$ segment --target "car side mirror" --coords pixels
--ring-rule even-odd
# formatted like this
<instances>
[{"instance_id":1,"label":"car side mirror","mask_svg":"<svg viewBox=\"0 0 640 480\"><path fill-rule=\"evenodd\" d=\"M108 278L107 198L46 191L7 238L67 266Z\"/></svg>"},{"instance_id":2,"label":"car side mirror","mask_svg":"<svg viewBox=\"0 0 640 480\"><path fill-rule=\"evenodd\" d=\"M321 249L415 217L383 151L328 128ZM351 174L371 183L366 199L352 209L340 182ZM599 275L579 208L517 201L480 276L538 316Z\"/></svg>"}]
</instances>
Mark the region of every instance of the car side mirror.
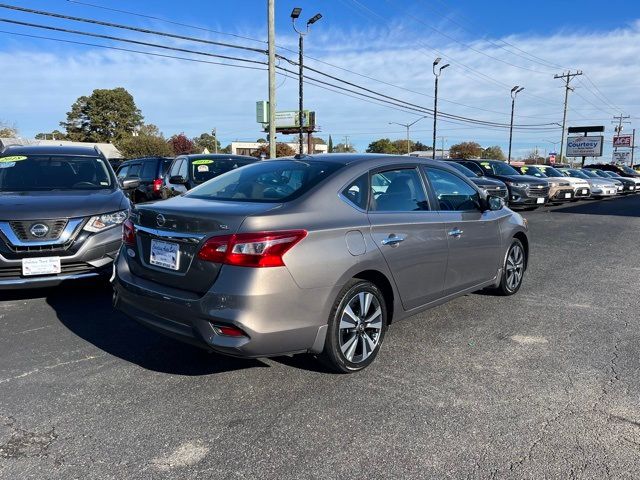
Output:
<instances>
[{"instance_id":1,"label":"car side mirror","mask_svg":"<svg viewBox=\"0 0 640 480\"><path fill-rule=\"evenodd\" d=\"M502 210L505 206L505 202L503 198L498 196L490 195L487 198L487 202L488 210L493 211Z\"/></svg>"},{"instance_id":2,"label":"car side mirror","mask_svg":"<svg viewBox=\"0 0 640 480\"><path fill-rule=\"evenodd\" d=\"M169 183L176 184L181 184L183 185L187 183L187 180L181 175L174 175L169 178Z\"/></svg>"},{"instance_id":3,"label":"car side mirror","mask_svg":"<svg viewBox=\"0 0 640 480\"><path fill-rule=\"evenodd\" d=\"M125 179L120 181L121 188L124 190L132 190L138 188L140 185L140 179L136 178L132 178L128 179Z\"/></svg>"}]
</instances>

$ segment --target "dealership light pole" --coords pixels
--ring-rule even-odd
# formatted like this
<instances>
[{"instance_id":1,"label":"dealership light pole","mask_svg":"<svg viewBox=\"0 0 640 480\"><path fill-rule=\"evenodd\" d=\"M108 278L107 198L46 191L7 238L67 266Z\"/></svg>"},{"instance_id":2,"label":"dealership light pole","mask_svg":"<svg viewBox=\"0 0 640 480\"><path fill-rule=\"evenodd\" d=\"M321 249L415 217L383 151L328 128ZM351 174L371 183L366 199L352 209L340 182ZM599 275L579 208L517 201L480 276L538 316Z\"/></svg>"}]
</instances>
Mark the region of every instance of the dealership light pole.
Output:
<instances>
[{"instance_id":1,"label":"dealership light pole","mask_svg":"<svg viewBox=\"0 0 640 480\"><path fill-rule=\"evenodd\" d=\"M569 86L570 82L573 77L579 76L583 74L582 71L577 71L573 73L569 70L565 75L564 71L562 75L554 75L554 79L563 79L565 82L565 89L564 106L562 127L562 131L560 147L560 154L559 161L562 162L563 158L565 135L568 98L569 91L573 91L573 88Z\"/></svg>"},{"instance_id":2,"label":"dealership light pole","mask_svg":"<svg viewBox=\"0 0 640 480\"><path fill-rule=\"evenodd\" d=\"M268 0L268 93L269 111L268 115L269 127L269 158L276 158L276 127L275 123L276 103L276 90L275 55L275 0Z\"/></svg>"},{"instance_id":3,"label":"dealership light pole","mask_svg":"<svg viewBox=\"0 0 640 480\"><path fill-rule=\"evenodd\" d=\"M296 29L296 21L299 17L302 9L298 7L294 7L291 13L292 25L294 30L299 36L299 117L298 119L299 123L299 154L303 155L303 141L304 127L303 122L304 118L303 107L303 49L304 38L309 32L310 26L322 18L322 14L317 14L307 21L305 31Z\"/></svg>"},{"instance_id":4,"label":"dealership light pole","mask_svg":"<svg viewBox=\"0 0 640 480\"><path fill-rule=\"evenodd\" d=\"M433 147L432 158L435 159L436 157L436 142L437 120L437 109L438 87L438 80L440 75L442 71L451 64L446 64L442 66L436 71L436 67L442 59L438 56L433 63L433 73L435 77L435 85L434 106L433 119L434 117L433 130L433 136L432 149Z\"/></svg>"},{"instance_id":5,"label":"dealership light pole","mask_svg":"<svg viewBox=\"0 0 640 480\"><path fill-rule=\"evenodd\" d=\"M511 163L512 143L513 124L514 118L515 101L517 94L524 90L524 87L514 86L511 90L511 96L512 100L511 105L511 112L510 127L509 136L508 159L508 164Z\"/></svg>"},{"instance_id":6,"label":"dealership light pole","mask_svg":"<svg viewBox=\"0 0 640 480\"><path fill-rule=\"evenodd\" d=\"M407 152L408 155L410 152L410 127L412 126L421 120L425 118L427 118L427 116L422 116L413 122L408 124L406 124L395 122L389 122L389 124L393 124L405 127L406 129Z\"/></svg>"}]
</instances>

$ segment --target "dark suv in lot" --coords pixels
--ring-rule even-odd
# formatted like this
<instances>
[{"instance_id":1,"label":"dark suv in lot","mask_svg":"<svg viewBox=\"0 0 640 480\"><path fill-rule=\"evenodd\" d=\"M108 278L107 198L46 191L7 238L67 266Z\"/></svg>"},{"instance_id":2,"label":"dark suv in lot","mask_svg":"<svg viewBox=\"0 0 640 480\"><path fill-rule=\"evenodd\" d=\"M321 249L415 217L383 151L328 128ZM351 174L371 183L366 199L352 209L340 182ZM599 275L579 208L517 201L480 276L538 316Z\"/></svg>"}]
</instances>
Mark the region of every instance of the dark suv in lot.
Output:
<instances>
[{"instance_id":1,"label":"dark suv in lot","mask_svg":"<svg viewBox=\"0 0 640 480\"><path fill-rule=\"evenodd\" d=\"M497 179L503 182L507 185L509 192L509 205L511 208L518 207L523 207L529 209L534 209L545 204L549 198L549 185L547 181L532 176L522 175L516 170L505 162L497 160L484 160L467 159L454 161L468 168L478 175Z\"/></svg>"},{"instance_id":2,"label":"dark suv in lot","mask_svg":"<svg viewBox=\"0 0 640 480\"><path fill-rule=\"evenodd\" d=\"M447 164L471 180L476 185L488 195L497 196L503 198L503 199L507 205L509 201L509 195L507 187L504 182L493 178L489 178L485 176L481 176L463 165L455 162L447 162Z\"/></svg>"},{"instance_id":3,"label":"dark suv in lot","mask_svg":"<svg viewBox=\"0 0 640 480\"><path fill-rule=\"evenodd\" d=\"M116 174L118 180L123 187L126 187L125 191L133 203L139 203L161 199L163 190L163 179L173 159L164 157L146 157L124 161L118 168Z\"/></svg>"},{"instance_id":4,"label":"dark suv in lot","mask_svg":"<svg viewBox=\"0 0 640 480\"><path fill-rule=\"evenodd\" d=\"M222 174L245 165L259 161L259 159L253 157L236 155L216 154L198 154L194 155L182 155L175 158L172 162L164 181L162 195L166 198L182 194L207 181Z\"/></svg>"},{"instance_id":5,"label":"dark suv in lot","mask_svg":"<svg viewBox=\"0 0 640 480\"><path fill-rule=\"evenodd\" d=\"M617 172L620 176L625 177L640 178L640 174L632 168L628 166L624 165L606 164L588 164L585 168L601 170L606 171Z\"/></svg>"},{"instance_id":6,"label":"dark suv in lot","mask_svg":"<svg viewBox=\"0 0 640 480\"><path fill-rule=\"evenodd\" d=\"M110 273L113 260L121 244L121 225L129 214L129 201L119 187L109 162L99 151L89 147L31 146L0 149L0 290L5 289L56 285L66 280L86 278Z\"/></svg>"}]
</instances>

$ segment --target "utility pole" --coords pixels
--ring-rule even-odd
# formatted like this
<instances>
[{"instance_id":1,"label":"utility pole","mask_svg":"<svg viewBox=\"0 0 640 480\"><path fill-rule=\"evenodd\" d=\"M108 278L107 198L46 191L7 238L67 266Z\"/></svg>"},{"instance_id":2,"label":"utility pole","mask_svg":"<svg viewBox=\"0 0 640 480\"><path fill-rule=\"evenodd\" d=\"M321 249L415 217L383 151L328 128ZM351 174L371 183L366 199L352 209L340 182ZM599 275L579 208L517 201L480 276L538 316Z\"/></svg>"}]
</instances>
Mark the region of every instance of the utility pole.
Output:
<instances>
[{"instance_id":1,"label":"utility pole","mask_svg":"<svg viewBox=\"0 0 640 480\"><path fill-rule=\"evenodd\" d=\"M444 150L444 146L446 139L447 138L443 136L439 136L441 137L437 137L441 140L441 153L443 160L445 157Z\"/></svg>"},{"instance_id":2,"label":"utility pole","mask_svg":"<svg viewBox=\"0 0 640 480\"><path fill-rule=\"evenodd\" d=\"M560 147L560 162L562 162L564 147L565 134L568 97L569 91L573 91L573 88L569 86L570 82L573 77L580 76L583 74L582 71L577 71L573 73L569 70L565 75L564 71L562 75L554 75L554 79L563 79L565 82L565 91L564 106L562 127L562 131Z\"/></svg>"},{"instance_id":3,"label":"utility pole","mask_svg":"<svg viewBox=\"0 0 640 480\"><path fill-rule=\"evenodd\" d=\"M214 139L214 146L215 152L217 155L218 151L218 145L217 132L217 128L213 128L212 132Z\"/></svg>"},{"instance_id":4,"label":"utility pole","mask_svg":"<svg viewBox=\"0 0 640 480\"><path fill-rule=\"evenodd\" d=\"M303 156L304 115L303 110L304 106L303 97L303 81L304 71L303 56L304 38L309 32L310 26L322 18L322 14L317 14L306 22L306 30L297 30L295 22L299 17L302 9L298 7L294 7L291 13L292 25L294 30L299 36L299 110L298 114L299 128L299 154Z\"/></svg>"},{"instance_id":5,"label":"utility pole","mask_svg":"<svg viewBox=\"0 0 640 480\"><path fill-rule=\"evenodd\" d=\"M438 57L434 60L432 68L435 79L435 86L434 105L433 118L434 120L433 125L433 129L432 158L435 159L436 157L437 116L437 109L438 87L438 81L442 71L451 64L446 64L439 68L436 73L436 67L440 62L442 58Z\"/></svg>"},{"instance_id":6,"label":"utility pole","mask_svg":"<svg viewBox=\"0 0 640 480\"><path fill-rule=\"evenodd\" d=\"M632 137L631 156L631 166L633 169L634 163L634 152L636 147L635 146L635 127L632 132Z\"/></svg>"},{"instance_id":7,"label":"utility pole","mask_svg":"<svg viewBox=\"0 0 640 480\"><path fill-rule=\"evenodd\" d=\"M268 0L268 91L269 113L269 158L276 158L276 123L275 119L276 109L276 94L275 51L275 0Z\"/></svg>"},{"instance_id":8,"label":"utility pole","mask_svg":"<svg viewBox=\"0 0 640 480\"><path fill-rule=\"evenodd\" d=\"M407 154L410 154L410 127L412 126L424 118L428 118L425 116L419 118L413 122L408 124L404 124L396 122L389 122L389 124L393 124L401 126L406 128L406 136Z\"/></svg>"},{"instance_id":9,"label":"utility pole","mask_svg":"<svg viewBox=\"0 0 640 480\"><path fill-rule=\"evenodd\" d=\"M344 143L345 149L348 153L349 149L349 136L345 136L344 139Z\"/></svg>"},{"instance_id":10,"label":"utility pole","mask_svg":"<svg viewBox=\"0 0 640 480\"><path fill-rule=\"evenodd\" d=\"M511 161L512 145L513 127L514 117L515 101L517 94L524 90L524 87L514 86L511 90L511 96L512 100L511 105L511 110L510 125L509 136L508 159L508 165Z\"/></svg>"}]
</instances>

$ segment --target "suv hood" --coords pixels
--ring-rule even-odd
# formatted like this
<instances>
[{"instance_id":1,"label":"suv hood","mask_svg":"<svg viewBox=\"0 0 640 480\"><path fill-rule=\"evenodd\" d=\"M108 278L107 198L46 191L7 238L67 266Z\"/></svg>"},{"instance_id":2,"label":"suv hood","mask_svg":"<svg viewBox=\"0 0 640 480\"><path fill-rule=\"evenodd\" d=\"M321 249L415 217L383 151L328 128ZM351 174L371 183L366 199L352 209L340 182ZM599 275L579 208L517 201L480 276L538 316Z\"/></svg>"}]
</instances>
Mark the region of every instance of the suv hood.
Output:
<instances>
[{"instance_id":1,"label":"suv hood","mask_svg":"<svg viewBox=\"0 0 640 480\"><path fill-rule=\"evenodd\" d=\"M524 183L532 185L541 185L548 186L548 182L533 176L527 175L493 175L493 177L505 182Z\"/></svg>"},{"instance_id":2,"label":"suv hood","mask_svg":"<svg viewBox=\"0 0 640 480\"><path fill-rule=\"evenodd\" d=\"M128 208L128 201L121 190L79 190L77 191L38 191L16 192L0 192L0 210L5 213L0 214L0 220L44 220L48 219L86 217L121 210Z\"/></svg>"},{"instance_id":3,"label":"suv hood","mask_svg":"<svg viewBox=\"0 0 640 480\"><path fill-rule=\"evenodd\" d=\"M556 182L560 182L569 183L573 188L588 187L589 183L584 179L577 178L573 177L548 177Z\"/></svg>"},{"instance_id":4,"label":"suv hood","mask_svg":"<svg viewBox=\"0 0 640 480\"><path fill-rule=\"evenodd\" d=\"M487 177L474 177L469 179L478 186L481 187L505 187L504 182L499 180Z\"/></svg>"}]
</instances>

